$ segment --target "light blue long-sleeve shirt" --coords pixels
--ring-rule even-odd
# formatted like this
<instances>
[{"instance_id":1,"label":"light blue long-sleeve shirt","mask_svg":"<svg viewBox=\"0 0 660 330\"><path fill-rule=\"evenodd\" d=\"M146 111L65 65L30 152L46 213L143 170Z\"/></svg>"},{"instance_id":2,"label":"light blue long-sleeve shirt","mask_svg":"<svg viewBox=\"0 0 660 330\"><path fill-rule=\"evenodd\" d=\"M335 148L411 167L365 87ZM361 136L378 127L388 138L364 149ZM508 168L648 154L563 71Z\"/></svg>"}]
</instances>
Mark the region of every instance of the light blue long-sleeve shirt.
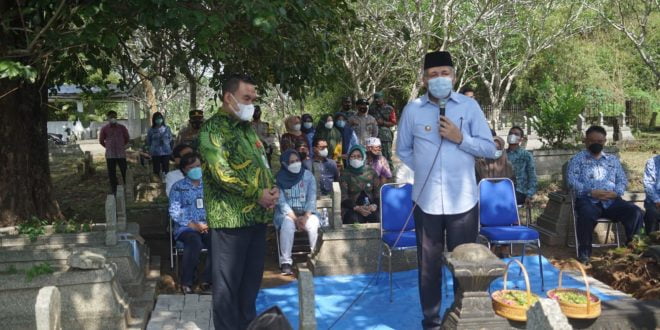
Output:
<instances>
[{"instance_id":1,"label":"light blue long-sleeve shirt","mask_svg":"<svg viewBox=\"0 0 660 330\"><path fill-rule=\"evenodd\" d=\"M316 213L316 183L314 175L309 170L305 170L301 181L297 183L289 189L279 189L279 198L275 208L274 223L277 228L279 228L289 212L298 213L307 212Z\"/></svg>"},{"instance_id":2,"label":"light blue long-sleeve shirt","mask_svg":"<svg viewBox=\"0 0 660 330\"><path fill-rule=\"evenodd\" d=\"M481 108L475 100L453 91L446 105L446 116L462 131L463 139L460 145L442 138L439 133L439 110L438 105L430 101L427 94L407 104L398 126L397 147L396 151L399 158L414 171L413 199L426 214L459 214L470 210L477 202L477 187L474 171L475 157L484 157L493 158L496 150L490 129ZM441 146L437 161L433 165L435 156ZM422 191L425 180L427 184Z\"/></svg>"},{"instance_id":3,"label":"light blue long-sleeve shirt","mask_svg":"<svg viewBox=\"0 0 660 330\"><path fill-rule=\"evenodd\" d=\"M622 166L619 160L616 156L602 152L601 157L597 159L587 150L583 150L575 155L569 162L568 169L568 184L575 192L577 197L589 197L592 203L602 202L603 208L608 208L613 202L613 200L609 200L601 201L590 196L591 191L596 189L615 192L620 197L624 194L628 181Z\"/></svg>"},{"instance_id":4,"label":"light blue long-sleeve shirt","mask_svg":"<svg viewBox=\"0 0 660 330\"><path fill-rule=\"evenodd\" d=\"M654 203L660 202L660 155L656 155L647 161L644 174L643 180L646 197L646 201Z\"/></svg>"}]
</instances>

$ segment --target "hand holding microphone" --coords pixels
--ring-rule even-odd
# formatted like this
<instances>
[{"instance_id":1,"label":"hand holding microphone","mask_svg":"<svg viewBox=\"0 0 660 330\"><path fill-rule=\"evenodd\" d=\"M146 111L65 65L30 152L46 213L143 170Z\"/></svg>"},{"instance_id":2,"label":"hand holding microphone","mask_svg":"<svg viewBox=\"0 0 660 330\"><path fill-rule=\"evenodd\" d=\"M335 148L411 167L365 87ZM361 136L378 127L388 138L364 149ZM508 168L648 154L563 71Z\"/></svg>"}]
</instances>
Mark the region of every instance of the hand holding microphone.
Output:
<instances>
[{"instance_id":1,"label":"hand holding microphone","mask_svg":"<svg viewBox=\"0 0 660 330\"><path fill-rule=\"evenodd\" d=\"M445 114L446 110L446 99L439 99L439 132L442 137L447 139L459 145L462 142L463 138L461 131Z\"/></svg>"}]
</instances>

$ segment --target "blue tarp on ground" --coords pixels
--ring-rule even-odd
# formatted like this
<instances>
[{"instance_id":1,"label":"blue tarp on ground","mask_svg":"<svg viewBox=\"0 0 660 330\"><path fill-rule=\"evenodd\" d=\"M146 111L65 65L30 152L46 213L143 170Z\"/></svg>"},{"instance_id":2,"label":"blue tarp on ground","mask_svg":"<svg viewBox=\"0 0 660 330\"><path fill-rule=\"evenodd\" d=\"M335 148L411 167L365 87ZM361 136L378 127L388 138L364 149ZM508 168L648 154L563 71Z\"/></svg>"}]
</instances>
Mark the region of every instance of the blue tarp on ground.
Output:
<instances>
[{"instance_id":1,"label":"blue tarp on ground","mask_svg":"<svg viewBox=\"0 0 660 330\"><path fill-rule=\"evenodd\" d=\"M421 329L421 312L418 293L417 270L393 273L393 302L389 303L389 290L387 273L381 273L377 281L373 281L363 295L332 329ZM361 274L359 275L331 276L315 277L316 313L318 329L328 329L339 317L373 278L376 274ZM297 281L286 285L261 290L257 300L257 310L261 311L272 305L279 305L293 326L297 329L298 323L298 304ZM534 256L525 258L525 265L528 271L533 292L542 297L546 297L545 292L541 291L541 282L539 273L538 258ZM546 291L557 286L559 272L543 257L543 266ZM512 264L508 279L508 287L524 288L524 280L517 267ZM448 291L442 302L441 316L453 304L453 289L451 276L446 276ZM564 275L563 287L580 288L584 289L583 283ZM606 295L595 289L591 291L604 301L618 299L618 297ZM502 289L503 278L493 281L492 290Z\"/></svg>"}]
</instances>

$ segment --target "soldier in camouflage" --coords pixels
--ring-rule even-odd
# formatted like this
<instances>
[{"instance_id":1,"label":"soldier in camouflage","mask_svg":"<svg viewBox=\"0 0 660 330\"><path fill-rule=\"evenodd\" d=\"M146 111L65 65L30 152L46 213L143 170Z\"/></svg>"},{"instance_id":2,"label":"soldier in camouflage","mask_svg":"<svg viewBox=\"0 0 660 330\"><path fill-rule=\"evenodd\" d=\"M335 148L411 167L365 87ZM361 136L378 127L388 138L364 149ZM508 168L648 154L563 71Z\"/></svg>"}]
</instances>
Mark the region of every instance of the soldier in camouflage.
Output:
<instances>
[{"instance_id":1,"label":"soldier in camouflage","mask_svg":"<svg viewBox=\"0 0 660 330\"><path fill-rule=\"evenodd\" d=\"M382 154L388 161L390 168L393 168L392 157L392 151L393 133L391 127L396 126L396 122L392 121L394 109L391 105L385 103L383 93L374 93L374 101L369 110L369 114L375 118L378 124L378 138L381 140Z\"/></svg>"}]
</instances>

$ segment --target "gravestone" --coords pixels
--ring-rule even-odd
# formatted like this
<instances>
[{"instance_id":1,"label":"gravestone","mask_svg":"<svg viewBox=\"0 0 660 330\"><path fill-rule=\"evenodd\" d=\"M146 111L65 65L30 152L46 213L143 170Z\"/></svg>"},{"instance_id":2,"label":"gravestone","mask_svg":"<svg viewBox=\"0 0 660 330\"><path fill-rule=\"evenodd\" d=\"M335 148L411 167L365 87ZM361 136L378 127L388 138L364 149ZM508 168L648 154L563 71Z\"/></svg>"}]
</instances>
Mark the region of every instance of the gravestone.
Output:
<instances>
[{"instance_id":1,"label":"gravestone","mask_svg":"<svg viewBox=\"0 0 660 330\"><path fill-rule=\"evenodd\" d=\"M132 169L128 168L126 172L125 185L125 194L126 200L130 202L134 202L135 200L135 192L134 175Z\"/></svg>"},{"instance_id":2,"label":"gravestone","mask_svg":"<svg viewBox=\"0 0 660 330\"><path fill-rule=\"evenodd\" d=\"M102 269L106 262L103 250L92 248L88 248L83 250L78 250L71 253L67 259L67 264L71 267L77 269Z\"/></svg>"},{"instance_id":3,"label":"gravestone","mask_svg":"<svg viewBox=\"0 0 660 330\"><path fill-rule=\"evenodd\" d=\"M117 220L116 203L115 196L108 194L106 200L105 206L106 220L106 236L105 243L109 246L117 244Z\"/></svg>"},{"instance_id":4,"label":"gravestone","mask_svg":"<svg viewBox=\"0 0 660 330\"><path fill-rule=\"evenodd\" d=\"M61 330L61 302L59 290L54 286L46 286L39 290L35 304L35 310L36 326L37 330Z\"/></svg>"},{"instance_id":5,"label":"gravestone","mask_svg":"<svg viewBox=\"0 0 660 330\"><path fill-rule=\"evenodd\" d=\"M299 329L304 330L315 330L317 326L315 315L315 295L313 279L313 274L304 264L300 263L298 266L298 295L300 312L299 310Z\"/></svg>"},{"instance_id":6,"label":"gravestone","mask_svg":"<svg viewBox=\"0 0 660 330\"><path fill-rule=\"evenodd\" d=\"M573 329L568 320L561 310L559 304L554 300L546 298L540 298L527 312L527 316L526 329L535 330L569 330Z\"/></svg>"},{"instance_id":7,"label":"gravestone","mask_svg":"<svg viewBox=\"0 0 660 330\"><path fill-rule=\"evenodd\" d=\"M445 254L446 263L454 277L454 285L455 297L454 302L443 318L442 329L506 329L510 328L509 322L495 314L492 307L492 301L488 291L491 281L503 275L506 267L505 263L498 258L484 245L473 243L468 243L457 246L453 252Z\"/></svg>"},{"instance_id":8,"label":"gravestone","mask_svg":"<svg viewBox=\"0 0 660 330\"><path fill-rule=\"evenodd\" d=\"M115 196L116 204L117 226L118 231L126 231L126 221L127 223L126 207L125 186L119 185L118 184L117 189Z\"/></svg>"}]
</instances>

